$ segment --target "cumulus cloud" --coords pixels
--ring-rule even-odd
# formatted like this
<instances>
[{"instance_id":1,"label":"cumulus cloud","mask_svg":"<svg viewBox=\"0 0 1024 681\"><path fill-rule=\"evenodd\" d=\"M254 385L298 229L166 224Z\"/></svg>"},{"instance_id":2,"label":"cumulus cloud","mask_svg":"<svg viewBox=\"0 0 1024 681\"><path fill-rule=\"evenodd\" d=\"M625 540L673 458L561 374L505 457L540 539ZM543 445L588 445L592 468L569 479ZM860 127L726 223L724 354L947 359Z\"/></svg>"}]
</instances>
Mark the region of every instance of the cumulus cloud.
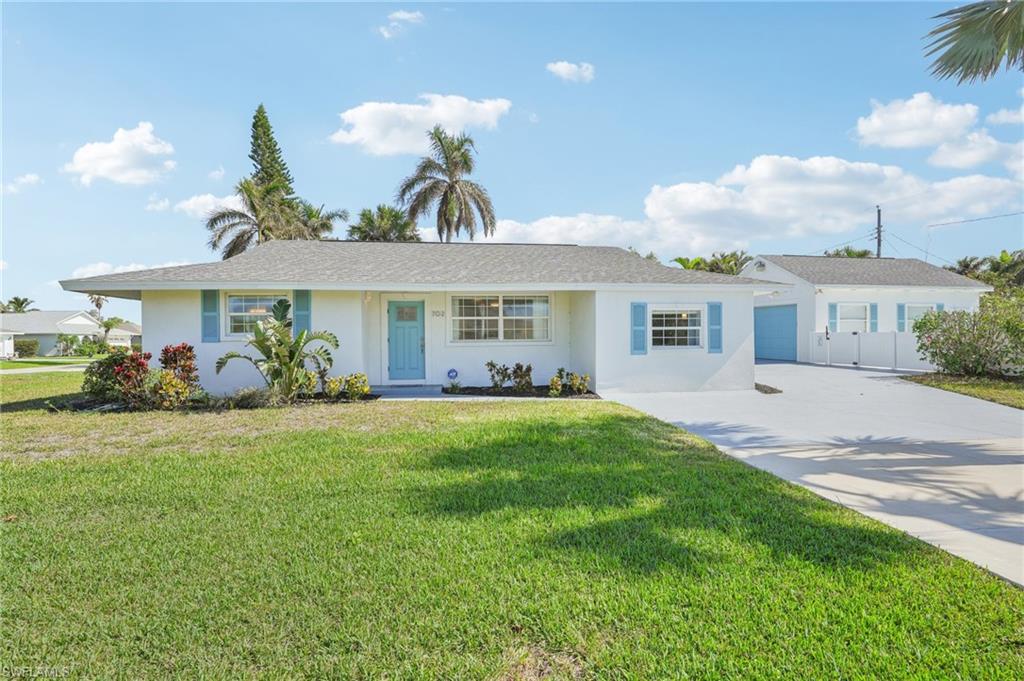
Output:
<instances>
[{"instance_id":1,"label":"cumulus cloud","mask_svg":"<svg viewBox=\"0 0 1024 681\"><path fill-rule=\"evenodd\" d=\"M559 78L566 81L587 83L592 81L595 77L596 73L593 65L587 62L574 63L566 61L549 62L546 66L547 70Z\"/></svg>"},{"instance_id":2,"label":"cumulus cloud","mask_svg":"<svg viewBox=\"0 0 1024 681\"><path fill-rule=\"evenodd\" d=\"M909 100L897 99L885 104L872 100L872 111L870 115L858 119L856 128L861 144L895 148L908 148L934 146L960 137L974 125L978 116L978 107L972 104L947 104L934 98L929 92L914 94Z\"/></svg>"},{"instance_id":3,"label":"cumulus cloud","mask_svg":"<svg viewBox=\"0 0 1024 681\"><path fill-rule=\"evenodd\" d=\"M218 181L224 178L225 173L225 169L220 165L217 169L213 170L208 173L208 177L213 180Z\"/></svg>"},{"instance_id":4,"label":"cumulus cloud","mask_svg":"<svg viewBox=\"0 0 1024 681\"><path fill-rule=\"evenodd\" d=\"M43 181L38 174L32 173L28 173L15 177L10 183L5 183L2 187L2 193L7 195L16 194L25 188L39 184Z\"/></svg>"},{"instance_id":5,"label":"cumulus cloud","mask_svg":"<svg viewBox=\"0 0 1024 681\"><path fill-rule=\"evenodd\" d=\"M153 123L141 122L135 128L128 130L118 128L110 142L90 142L77 149L71 161L63 165L63 171L77 175L81 184L88 186L97 178L106 179L116 183L138 185L151 183L161 178L163 174L176 166L175 161L165 158L175 152L170 143L155 136Z\"/></svg>"},{"instance_id":6,"label":"cumulus cloud","mask_svg":"<svg viewBox=\"0 0 1024 681\"><path fill-rule=\"evenodd\" d=\"M986 117L986 122L991 125L1013 124L1018 125L1024 124L1024 104L1019 109L1002 109ZM1024 98L1024 87L1019 92L1020 96Z\"/></svg>"},{"instance_id":7,"label":"cumulus cloud","mask_svg":"<svg viewBox=\"0 0 1024 681\"><path fill-rule=\"evenodd\" d=\"M654 185L644 200L644 219L634 220L608 215L551 216L530 222L499 220L495 234L498 240L556 243L560 242L632 246L643 252L651 250L666 258L678 255L707 253L718 248L747 248L752 240L823 234L844 234L873 225L873 203L885 205L887 219L892 222L916 222L973 217L1021 207L1020 184L1007 178L972 175L939 182L928 182L898 167L827 157L798 158L782 156L758 156L747 165L739 165L713 182L682 183L666 186Z\"/></svg>"},{"instance_id":8,"label":"cumulus cloud","mask_svg":"<svg viewBox=\"0 0 1024 681\"><path fill-rule=\"evenodd\" d=\"M500 120L512 107L508 99L493 99L473 100L457 95L423 94L419 98L423 103L409 104L389 102L366 102L341 113L342 127L329 137L334 143L358 145L372 155L420 154L428 150L426 132L438 123L450 132L472 127L494 129Z\"/></svg>"},{"instance_id":9,"label":"cumulus cloud","mask_svg":"<svg viewBox=\"0 0 1024 681\"><path fill-rule=\"evenodd\" d=\"M166 198L162 198L155 194L154 194L149 197L144 209L147 211L154 212L160 212L168 210L170 207L170 201Z\"/></svg>"},{"instance_id":10,"label":"cumulus cloud","mask_svg":"<svg viewBox=\"0 0 1024 681\"><path fill-rule=\"evenodd\" d=\"M118 273L128 272L159 267L169 267L190 264L188 261L173 261L155 265L146 265L135 263L123 265L115 265L102 261L84 265L76 268L72 271L70 278L74 279Z\"/></svg>"},{"instance_id":11,"label":"cumulus cloud","mask_svg":"<svg viewBox=\"0 0 1024 681\"><path fill-rule=\"evenodd\" d=\"M388 23L378 27L378 31L381 36L386 39L391 39L402 33L409 24L418 24L423 22L425 18L422 12L418 11L399 10L390 13L387 17Z\"/></svg>"},{"instance_id":12,"label":"cumulus cloud","mask_svg":"<svg viewBox=\"0 0 1024 681\"><path fill-rule=\"evenodd\" d=\"M1014 145L1001 142L990 136L986 130L982 129L970 133L959 139L945 142L938 146L928 159L931 164L942 167L964 169L1006 158Z\"/></svg>"},{"instance_id":13,"label":"cumulus cloud","mask_svg":"<svg viewBox=\"0 0 1024 681\"><path fill-rule=\"evenodd\" d=\"M190 217L198 219L206 219L212 212L225 208L237 210L243 210L242 200L236 195L228 195L221 198L207 192L206 194L196 195L178 202L174 206L174 211L184 213Z\"/></svg>"}]
</instances>

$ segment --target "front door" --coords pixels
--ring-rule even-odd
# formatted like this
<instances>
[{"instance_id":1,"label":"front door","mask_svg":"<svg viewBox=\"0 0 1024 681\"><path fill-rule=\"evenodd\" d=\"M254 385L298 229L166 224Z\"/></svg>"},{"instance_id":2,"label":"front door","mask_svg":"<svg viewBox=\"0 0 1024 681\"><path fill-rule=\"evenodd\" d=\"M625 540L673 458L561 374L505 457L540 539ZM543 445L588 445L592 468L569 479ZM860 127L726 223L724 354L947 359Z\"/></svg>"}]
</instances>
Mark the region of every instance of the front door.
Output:
<instances>
[{"instance_id":1,"label":"front door","mask_svg":"<svg viewBox=\"0 0 1024 681\"><path fill-rule=\"evenodd\" d=\"M388 301L388 375L390 380L424 380L425 374L424 301Z\"/></svg>"}]
</instances>

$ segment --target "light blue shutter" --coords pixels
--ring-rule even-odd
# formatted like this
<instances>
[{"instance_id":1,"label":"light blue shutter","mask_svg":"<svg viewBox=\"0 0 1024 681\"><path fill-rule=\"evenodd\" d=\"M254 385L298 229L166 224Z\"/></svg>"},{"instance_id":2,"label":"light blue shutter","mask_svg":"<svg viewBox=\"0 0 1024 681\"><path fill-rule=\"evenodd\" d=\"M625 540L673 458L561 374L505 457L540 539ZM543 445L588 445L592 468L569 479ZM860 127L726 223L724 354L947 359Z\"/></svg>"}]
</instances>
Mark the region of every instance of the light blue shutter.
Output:
<instances>
[{"instance_id":1,"label":"light blue shutter","mask_svg":"<svg viewBox=\"0 0 1024 681\"><path fill-rule=\"evenodd\" d=\"M209 342L214 343L219 342L219 332L220 328L219 315L219 290L201 290L201 340L205 343Z\"/></svg>"},{"instance_id":2,"label":"light blue shutter","mask_svg":"<svg viewBox=\"0 0 1024 681\"><path fill-rule=\"evenodd\" d=\"M647 353L647 303L635 302L631 304L631 354L636 355L642 355Z\"/></svg>"},{"instance_id":3,"label":"light blue shutter","mask_svg":"<svg viewBox=\"0 0 1024 681\"><path fill-rule=\"evenodd\" d=\"M943 312L944 310L944 304L942 303L936 303L936 307L935 308L937 312Z\"/></svg>"},{"instance_id":4,"label":"light blue shutter","mask_svg":"<svg viewBox=\"0 0 1024 681\"><path fill-rule=\"evenodd\" d=\"M710 302L707 304L708 310L708 353L721 353L723 337L722 334L722 304L719 302Z\"/></svg>"},{"instance_id":5,"label":"light blue shutter","mask_svg":"<svg viewBox=\"0 0 1024 681\"><path fill-rule=\"evenodd\" d=\"M906 305L903 303L898 303L897 306L897 328L898 332L906 332Z\"/></svg>"},{"instance_id":6,"label":"light blue shutter","mask_svg":"<svg viewBox=\"0 0 1024 681\"><path fill-rule=\"evenodd\" d=\"M828 303L828 327L831 332L836 332L838 328L837 303Z\"/></svg>"},{"instance_id":7,"label":"light blue shutter","mask_svg":"<svg viewBox=\"0 0 1024 681\"><path fill-rule=\"evenodd\" d=\"M293 296L292 317L293 331L293 335L296 336L302 331L311 332L311 291L307 290L293 290Z\"/></svg>"},{"instance_id":8,"label":"light blue shutter","mask_svg":"<svg viewBox=\"0 0 1024 681\"><path fill-rule=\"evenodd\" d=\"M878 332L878 305L875 303L871 303L869 306L870 332Z\"/></svg>"}]
</instances>

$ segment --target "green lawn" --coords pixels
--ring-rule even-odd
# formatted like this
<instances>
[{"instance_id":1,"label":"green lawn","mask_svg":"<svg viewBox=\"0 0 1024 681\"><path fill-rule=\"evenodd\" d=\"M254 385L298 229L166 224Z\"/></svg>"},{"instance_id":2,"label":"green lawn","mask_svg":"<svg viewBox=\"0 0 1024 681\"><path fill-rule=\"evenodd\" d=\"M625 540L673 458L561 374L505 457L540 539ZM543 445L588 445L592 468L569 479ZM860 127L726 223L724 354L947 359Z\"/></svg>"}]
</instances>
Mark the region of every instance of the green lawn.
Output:
<instances>
[{"instance_id":1,"label":"green lawn","mask_svg":"<svg viewBox=\"0 0 1024 681\"><path fill-rule=\"evenodd\" d=\"M1018 379L1003 379L983 377L953 376L947 374L931 373L922 375L904 376L904 378L913 382L978 398L1024 410L1024 378Z\"/></svg>"},{"instance_id":2,"label":"green lawn","mask_svg":"<svg viewBox=\"0 0 1024 681\"><path fill-rule=\"evenodd\" d=\"M60 667L75 676L186 677L529 678L610 677L633 678L1024 678L1024 592L959 559L731 459L701 440L609 401L375 402L212 414L49 414L39 408L47 396L74 393L81 376L39 374L0 377L3 396L0 531L0 659L6 667Z\"/></svg>"},{"instance_id":3,"label":"green lawn","mask_svg":"<svg viewBox=\"0 0 1024 681\"><path fill-rule=\"evenodd\" d=\"M52 366L58 366L73 364L87 364L101 357L97 356L95 357L36 357L14 360L0 360L0 369L13 369Z\"/></svg>"}]
</instances>

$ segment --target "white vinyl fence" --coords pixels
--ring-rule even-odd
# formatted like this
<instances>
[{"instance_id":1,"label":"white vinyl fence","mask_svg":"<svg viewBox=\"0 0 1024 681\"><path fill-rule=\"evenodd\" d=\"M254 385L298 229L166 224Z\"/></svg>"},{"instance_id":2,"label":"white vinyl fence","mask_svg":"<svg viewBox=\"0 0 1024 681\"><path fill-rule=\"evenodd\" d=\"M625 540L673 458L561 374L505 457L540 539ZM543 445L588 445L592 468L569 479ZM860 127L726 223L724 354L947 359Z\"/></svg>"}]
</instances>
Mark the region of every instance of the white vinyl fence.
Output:
<instances>
[{"instance_id":1,"label":"white vinyl fence","mask_svg":"<svg viewBox=\"0 0 1024 681\"><path fill-rule=\"evenodd\" d=\"M916 336L911 332L875 332L871 333L849 332L836 332L827 334L815 332L811 334L811 361L818 364L833 365L851 365L878 368L932 371L935 367L918 354Z\"/></svg>"}]
</instances>

